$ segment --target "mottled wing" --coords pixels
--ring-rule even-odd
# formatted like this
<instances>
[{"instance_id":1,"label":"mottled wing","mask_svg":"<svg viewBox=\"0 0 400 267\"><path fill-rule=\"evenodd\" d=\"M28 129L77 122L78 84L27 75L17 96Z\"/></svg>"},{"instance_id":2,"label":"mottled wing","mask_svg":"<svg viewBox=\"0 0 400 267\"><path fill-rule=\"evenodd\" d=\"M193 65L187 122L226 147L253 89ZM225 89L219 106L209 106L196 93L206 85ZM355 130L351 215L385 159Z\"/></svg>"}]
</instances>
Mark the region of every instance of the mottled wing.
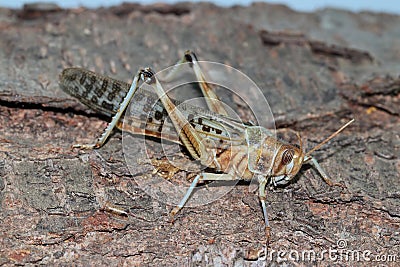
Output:
<instances>
[{"instance_id":1,"label":"mottled wing","mask_svg":"<svg viewBox=\"0 0 400 267\"><path fill-rule=\"evenodd\" d=\"M120 104L126 95L130 87L129 84L118 80L103 76L91 71L80 68L68 68L63 70L59 77L59 85L61 89L70 95L76 98L81 102L93 110L107 116L113 116L117 111Z\"/></svg>"},{"instance_id":2,"label":"mottled wing","mask_svg":"<svg viewBox=\"0 0 400 267\"><path fill-rule=\"evenodd\" d=\"M93 110L107 116L113 116L117 111L121 102L122 102L130 87L128 83L120 81L80 68L67 68L60 74L59 83L62 90L75 97L81 102ZM135 134L142 134L155 137L160 138L181 144L179 137L171 120L167 112L156 94L139 88L133 97L129 109L128 115L123 117L123 121L118 122L117 127L125 131ZM214 140L216 144L225 144L238 145L244 142L244 132L245 127L243 123L198 107L192 106L172 99L173 102L185 116L187 120L196 130L201 136Z\"/></svg>"}]
</instances>

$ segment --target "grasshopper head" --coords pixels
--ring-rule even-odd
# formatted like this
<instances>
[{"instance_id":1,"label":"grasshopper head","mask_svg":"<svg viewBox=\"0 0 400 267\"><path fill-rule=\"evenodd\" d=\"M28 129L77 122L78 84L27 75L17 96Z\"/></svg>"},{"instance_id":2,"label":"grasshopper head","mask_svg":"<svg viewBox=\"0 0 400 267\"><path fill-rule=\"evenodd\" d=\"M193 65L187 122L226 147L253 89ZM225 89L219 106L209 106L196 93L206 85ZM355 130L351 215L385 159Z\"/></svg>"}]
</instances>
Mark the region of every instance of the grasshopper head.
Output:
<instances>
[{"instance_id":1,"label":"grasshopper head","mask_svg":"<svg viewBox=\"0 0 400 267\"><path fill-rule=\"evenodd\" d=\"M303 163L304 159L304 154L301 147L301 141L300 143L300 147L293 145L283 144L278 150L276 154L275 160L272 167L272 175L271 180L274 185L282 185L286 184L297 174L301 167Z\"/></svg>"},{"instance_id":2,"label":"grasshopper head","mask_svg":"<svg viewBox=\"0 0 400 267\"><path fill-rule=\"evenodd\" d=\"M316 146L306 153L302 150L302 141L300 135L296 132L297 137L299 141L299 145L292 145L284 143L278 140L267 130L258 126L246 127L246 137L248 148L248 169L254 174L269 177L271 177L271 182L275 185L283 185L288 183L299 171L303 164L313 159L311 153L318 149L346 128L350 124L355 120L352 119ZM324 177L323 172L317 168L320 173Z\"/></svg>"},{"instance_id":3,"label":"grasshopper head","mask_svg":"<svg viewBox=\"0 0 400 267\"><path fill-rule=\"evenodd\" d=\"M272 169L272 176L271 180L274 185L283 185L289 182L298 172L303 164L313 159L311 153L318 149L342 131L355 120L352 119L316 146L306 153L303 152L302 147L302 141L300 136L296 131L296 134L299 140L299 146L296 146L284 144L278 149ZM317 169L323 177L327 175L320 169L318 167Z\"/></svg>"}]
</instances>

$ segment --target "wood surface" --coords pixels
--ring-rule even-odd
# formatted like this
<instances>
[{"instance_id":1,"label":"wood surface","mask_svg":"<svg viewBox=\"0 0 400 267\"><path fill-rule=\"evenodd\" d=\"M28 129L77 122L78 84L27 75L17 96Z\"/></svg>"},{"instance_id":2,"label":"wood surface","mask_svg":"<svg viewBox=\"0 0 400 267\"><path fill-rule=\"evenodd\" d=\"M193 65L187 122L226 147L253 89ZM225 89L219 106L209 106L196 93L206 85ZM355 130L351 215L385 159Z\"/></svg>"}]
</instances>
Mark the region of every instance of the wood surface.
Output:
<instances>
[{"instance_id":1,"label":"wood surface","mask_svg":"<svg viewBox=\"0 0 400 267\"><path fill-rule=\"evenodd\" d=\"M299 13L281 5L257 4L225 8L203 3L199 4L156 5L146 6L127 4L110 8L65 10L52 6L33 5L20 10L0 9L0 265L29 264L95 266L135 265L170 266L260 266L268 265L362 266L378 264L364 260L334 260L327 256L322 260L307 262L278 258L276 251L299 251L312 250L319 253L325 250L370 251L372 255L396 255L399 263L400 239L400 51L399 16L370 12L354 13L333 9L325 9L310 13ZM188 48L195 51L200 59L228 64L249 76L261 89L271 107L278 128L290 128L300 132L309 149L353 117L357 121L314 155L333 181L341 183L347 188L329 187L312 167L306 165L289 186L269 189L267 193L268 209L272 231L270 253L272 260L245 260L246 252L259 249L264 243L263 218L257 195L249 189L249 184L239 183L231 192L210 204L182 210L174 224L170 223L168 213L172 207L149 196L135 181L153 175L151 164L139 164L130 171L125 162L120 132L116 131L103 148L92 151L72 150L71 145L77 142L91 142L101 134L109 119L93 112L59 89L58 75L64 67L79 66L129 82L140 66L160 70L175 63ZM231 94L221 92L222 99L245 117L247 112ZM139 160L146 157L139 145L142 140L133 138ZM156 141L149 141L155 156L159 155L160 144ZM110 205L126 211L127 217L110 212ZM395 266L395 262L387 262L381 266Z\"/></svg>"}]
</instances>

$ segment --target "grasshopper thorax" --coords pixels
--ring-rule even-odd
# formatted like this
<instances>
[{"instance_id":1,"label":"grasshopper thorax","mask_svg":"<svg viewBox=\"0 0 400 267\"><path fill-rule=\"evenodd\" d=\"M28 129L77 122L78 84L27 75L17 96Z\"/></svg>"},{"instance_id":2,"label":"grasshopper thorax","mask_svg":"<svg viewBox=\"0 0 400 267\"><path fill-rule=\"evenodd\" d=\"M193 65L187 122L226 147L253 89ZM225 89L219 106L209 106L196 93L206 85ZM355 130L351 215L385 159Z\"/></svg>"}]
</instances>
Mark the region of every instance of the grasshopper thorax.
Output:
<instances>
[{"instance_id":1,"label":"grasshopper thorax","mask_svg":"<svg viewBox=\"0 0 400 267\"><path fill-rule=\"evenodd\" d=\"M303 163L305 155L303 151L300 136L298 136L300 142L300 146L297 146L285 143L279 140L269 131L263 127L255 126L246 128L246 139L248 147L248 169L254 174L264 176L271 179L271 182L275 185L282 185L288 183L299 171Z\"/></svg>"}]
</instances>

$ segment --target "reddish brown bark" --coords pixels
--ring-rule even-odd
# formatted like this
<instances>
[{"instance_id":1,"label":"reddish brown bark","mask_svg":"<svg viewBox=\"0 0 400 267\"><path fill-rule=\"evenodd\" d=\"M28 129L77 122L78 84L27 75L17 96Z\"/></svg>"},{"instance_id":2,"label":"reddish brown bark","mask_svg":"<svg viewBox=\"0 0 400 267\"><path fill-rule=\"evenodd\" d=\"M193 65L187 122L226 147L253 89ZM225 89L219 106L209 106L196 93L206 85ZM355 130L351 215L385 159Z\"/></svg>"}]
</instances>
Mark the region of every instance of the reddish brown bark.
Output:
<instances>
[{"instance_id":1,"label":"reddish brown bark","mask_svg":"<svg viewBox=\"0 0 400 267\"><path fill-rule=\"evenodd\" d=\"M196 51L200 59L226 63L241 70L257 83L270 103L278 127L288 127L300 132L310 147L327 136L350 118L356 118L356 123L314 155L335 182L346 184L346 189L327 186L312 168L305 167L290 186L268 190L268 209L272 228L271 251L335 250L345 239L349 251L371 251L373 255L396 255L399 262L400 188L399 54L397 49L399 16L369 13L354 13L328 9L309 14L295 12L283 6L262 4L224 9L208 4L183 4L150 6L131 5L106 9L89 10L83 9L66 10L37 8L33 16L29 16L31 10L20 11L0 9L0 54L2 70L0 74L0 205L1 213L0 264L12 265L29 263L59 265L75 263L79 265L135 265L264 266L265 260L248 261L243 258L247 250L260 248L264 239L262 212L256 195L249 191L247 183L238 185L228 195L208 205L184 209L173 225L169 221L168 212L172 207L149 197L134 180L151 174L151 166L138 164L135 173L130 173L124 161L120 133L116 133L102 149L83 152L69 149L75 142L90 142L100 135L108 120L95 114L59 89L57 83L58 75L65 66L81 66L128 81L139 67L150 66L157 70L175 63L187 48ZM321 266L344 265L370 265L365 261L334 261L326 257L322 261L301 263ZM222 94L222 98L245 117L247 113L230 94ZM127 212L128 217L107 212L107 205L117 206ZM156 155L160 144L152 142Z\"/></svg>"}]
</instances>

